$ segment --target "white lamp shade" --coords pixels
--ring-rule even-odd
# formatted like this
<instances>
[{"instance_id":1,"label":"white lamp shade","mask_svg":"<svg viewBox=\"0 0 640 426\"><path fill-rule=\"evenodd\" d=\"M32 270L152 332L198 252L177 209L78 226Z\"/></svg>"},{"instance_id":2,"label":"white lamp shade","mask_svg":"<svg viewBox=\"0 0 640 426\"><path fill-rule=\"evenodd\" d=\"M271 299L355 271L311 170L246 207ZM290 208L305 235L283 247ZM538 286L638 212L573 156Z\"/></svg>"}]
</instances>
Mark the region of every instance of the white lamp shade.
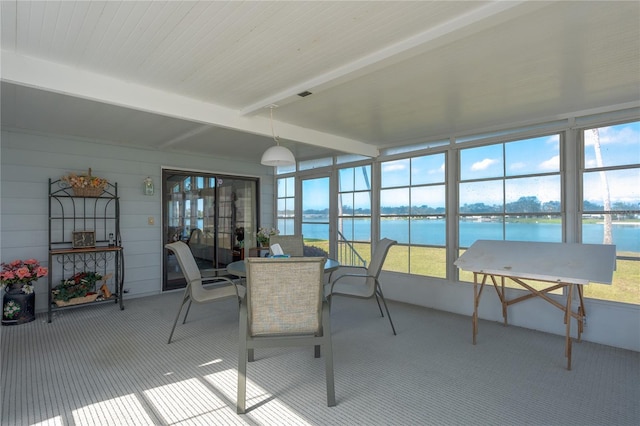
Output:
<instances>
[{"instance_id":1,"label":"white lamp shade","mask_svg":"<svg viewBox=\"0 0 640 426\"><path fill-rule=\"evenodd\" d=\"M281 166L294 165L296 162L295 158L292 152L288 149L280 145L276 145L271 147L266 150L262 156L261 164L268 166Z\"/></svg>"}]
</instances>

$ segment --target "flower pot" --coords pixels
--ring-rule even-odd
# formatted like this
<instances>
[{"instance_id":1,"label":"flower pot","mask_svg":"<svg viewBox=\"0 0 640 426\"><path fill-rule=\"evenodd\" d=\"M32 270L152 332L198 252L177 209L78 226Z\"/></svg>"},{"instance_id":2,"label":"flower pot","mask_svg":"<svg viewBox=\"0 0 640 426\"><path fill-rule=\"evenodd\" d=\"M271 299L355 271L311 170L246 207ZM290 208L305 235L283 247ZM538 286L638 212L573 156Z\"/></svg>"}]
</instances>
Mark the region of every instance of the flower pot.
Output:
<instances>
[{"instance_id":1,"label":"flower pot","mask_svg":"<svg viewBox=\"0 0 640 426\"><path fill-rule=\"evenodd\" d=\"M104 191L104 189L102 188L88 187L72 187L73 192L75 196L97 197L101 195Z\"/></svg>"},{"instance_id":2,"label":"flower pot","mask_svg":"<svg viewBox=\"0 0 640 426\"><path fill-rule=\"evenodd\" d=\"M2 325L17 325L29 322L35 320L35 293L25 294L22 290L22 285L18 286L6 286L2 306L3 306Z\"/></svg>"}]
</instances>

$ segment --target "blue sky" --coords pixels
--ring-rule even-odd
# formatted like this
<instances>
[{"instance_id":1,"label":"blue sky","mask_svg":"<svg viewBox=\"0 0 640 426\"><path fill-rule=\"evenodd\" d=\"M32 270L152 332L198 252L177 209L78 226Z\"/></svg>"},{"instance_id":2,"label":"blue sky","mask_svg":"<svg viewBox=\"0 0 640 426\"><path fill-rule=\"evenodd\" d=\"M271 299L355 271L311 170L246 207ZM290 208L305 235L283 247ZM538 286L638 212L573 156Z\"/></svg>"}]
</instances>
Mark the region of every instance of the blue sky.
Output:
<instances>
[{"instance_id":1,"label":"blue sky","mask_svg":"<svg viewBox=\"0 0 640 426\"><path fill-rule=\"evenodd\" d=\"M640 122L639 122L599 128L599 136L601 147L604 166L621 165L635 163L640 163ZM593 148L595 142L594 133L588 130L585 134L585 165L587 168L596 166L596 161L595 152Z\"/></svg>"},{"instance_id":2,"label":"blue sky","mask_svg":"<svg viewBox=\"0 0 640 426\"><path fill-rule=\"evenodd\" d=\"M312 209L323 209L329 207L329 179L327 176L326 178L322 178L306 180L303 183L303 210Z\"/></svg>"},{"instance_id":3,"label":"blue sky","mask_svg":"<svg viewBox=\"0 0 640 426\"><path fill-rule=\"evenodd\" d=\"M589 173L585 175L584 190L584 200L602 204L602 195L608 187L612 202L619 201L640 204L640 169L629 169L617 171L607 171L606 176L606 186L601 173ZM640 163L640 122L600 128L598 133L601 146L603 166L616 166ZM597 167L597 160L594 147L596 138L593 132L587 131L585 135L585 169Z\"/></svg>"},{"instance_id":4,"label":"blue sky","mask_svg":"<svg viewBox=\"0 0 640 426\"><path fill-rule=\"evenodd\" d=\"M558 172L560 168L559 135L554 135L503 144L499 144L461 150L461 180L487 178L551 172ZM382 186L387 187L406 185L410 180L415 184L436 184L444 181L444 154L437 154L420 158L384 162L383 167ZM598 128L604 167L640 163L640 122ZM612 201L640 202L640 169L623 171L607 172L607 179ZM540 201L560 201L558 178L511 180L507 193L537 196ZM329 196L328 178L305 181L305 188L310 195L305 198L303 209L319 209L327 207ZM491 185L486 182L467 186L468 191L461 191L463 203L483 202L487 204L502 203L502 191L491 191ZM584 185L585 200L601 203L604 186L600 173L586 173ZM413 192L412 205L424 204L439 208L444 202L443 192L435 188L429 191ZM409 191L382 191L381 202L383 206L409 205ZM594 147L594 132L587 130L585 134L585 168L595 167L597 162ZM356 186L363 185L362 171L356 168Z\"/></svg>"},{"instance_id":5,"label":"blue sky","mask_svg":"<svg viewBox=\"0 0 640 426\"><path fill-rule=\"evenodd\" d=\"M560 168L559 153L559 135L538 138L461 150L460 159L460 173L462 181L478 179L508 177L530 174L558 172ZM508 190L516 199L523 195L535 196L541 201L559 201L559 179L554 186L546 179L529 178L510 182ZM473 184L463 184L460 193L461 204L485 203L489 205L496 204L501 205L503 201L502 185L497 182L480 182ZM507 202L516 200L508 199Z\"/></svg>"}]
</instances>

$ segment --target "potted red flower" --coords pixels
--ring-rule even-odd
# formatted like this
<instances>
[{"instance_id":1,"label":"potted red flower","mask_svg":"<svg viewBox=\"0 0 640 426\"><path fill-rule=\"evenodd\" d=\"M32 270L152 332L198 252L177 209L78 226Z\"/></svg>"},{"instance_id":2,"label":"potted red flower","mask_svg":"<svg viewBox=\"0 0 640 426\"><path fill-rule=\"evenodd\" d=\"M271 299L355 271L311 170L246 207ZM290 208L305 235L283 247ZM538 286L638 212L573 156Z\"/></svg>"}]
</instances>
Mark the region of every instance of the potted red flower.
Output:
<instances>
[{"instance_id":1,"label":"potted red flower","mask_svg":"<svg viewBox=\"0 0 640 426\"><path fill-rule=\"evenodd\" d=\"M14 325L32 321L35 319L35 296L33 288L33 282L49 273L47 267L42 267L36 259L28 259L26 260L15 260L9 263L1 263L2 269L0 273L0 287L4 289L2 321L2 325Z\"/></svg>"}]
</instances>

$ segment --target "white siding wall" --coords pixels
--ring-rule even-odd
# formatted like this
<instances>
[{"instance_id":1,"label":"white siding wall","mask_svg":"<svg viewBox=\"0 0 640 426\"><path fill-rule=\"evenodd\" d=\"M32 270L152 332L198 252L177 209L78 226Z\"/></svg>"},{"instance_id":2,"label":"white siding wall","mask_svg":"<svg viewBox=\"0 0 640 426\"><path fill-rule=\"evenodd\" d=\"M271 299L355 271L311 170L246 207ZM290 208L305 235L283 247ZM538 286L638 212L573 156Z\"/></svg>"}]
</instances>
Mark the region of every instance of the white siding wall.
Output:
<instances>
[{"instance_id":1,"label":"white siding wall","mask_svg":"<svg viewBox=\"0 0 640 426\"><path fill-rule=\"evenodd\" d=\"M129 290L125 297L137 297L159 293L161 289L162 251L161 171L163 167L258 177L260 172L264 172L260 183L261 223L273 224L273 181L271 168L235 160L216 158L212 148L212 156L194 155L139 149L87 140L3 131L0 148L0 260L4 262L16 259L36 258L46 266L48 255L48 178L57 179L71 172L79 173L91 167L93 175L103 177L118 184L121 214L121 230L125 259L125 289ZM45 311L47 302L47 278L41 278L35 285L37 311ZM153 179L156 191L154 196L144 196L142 192L143 179L149 176ZM148 217L154 217L155 225L148 225Z\"/></svg>"},{"instance_id":2,"label":"white siding wall","mask_svg":"<svg viewBox=\"0 0 640 426\"><path fill-rule=\"evenodd\" d=\"M469 335L459 337L472 342L471 316L473 312L473 285L469 283L453 283L443 280L415 277L405 274L386 272L381 275L383 291L386 298L464 315L469 317ZM636 305L590 299L585 299L585 308L587 320L582 336L583 340L636 351L640 351L640 307ZM536 298L508 307L508 321L511 326L517 326L552 333L564 337L566 331L562 311L541 298ZM501 304L492 286L488 284L483 291L478 310L480 319L503 323ZM480 323L477 339L478 344L491 344L490 337L483 337L483 327ZM515 289L507 289L509 299L525 294L523 290ZM561 355L564 350L564 341L558 338L558 351ZM571 324L572 336L577 336L577 327L574 319ZM401 333L402 325L395 322L397 331ZM574 355L579 349L579 343L574 343ZM556 300L564 304L566 299L562 297ZM575 311L578 303L575 299L573 305Z\"/></svg>"}]
</instances>

